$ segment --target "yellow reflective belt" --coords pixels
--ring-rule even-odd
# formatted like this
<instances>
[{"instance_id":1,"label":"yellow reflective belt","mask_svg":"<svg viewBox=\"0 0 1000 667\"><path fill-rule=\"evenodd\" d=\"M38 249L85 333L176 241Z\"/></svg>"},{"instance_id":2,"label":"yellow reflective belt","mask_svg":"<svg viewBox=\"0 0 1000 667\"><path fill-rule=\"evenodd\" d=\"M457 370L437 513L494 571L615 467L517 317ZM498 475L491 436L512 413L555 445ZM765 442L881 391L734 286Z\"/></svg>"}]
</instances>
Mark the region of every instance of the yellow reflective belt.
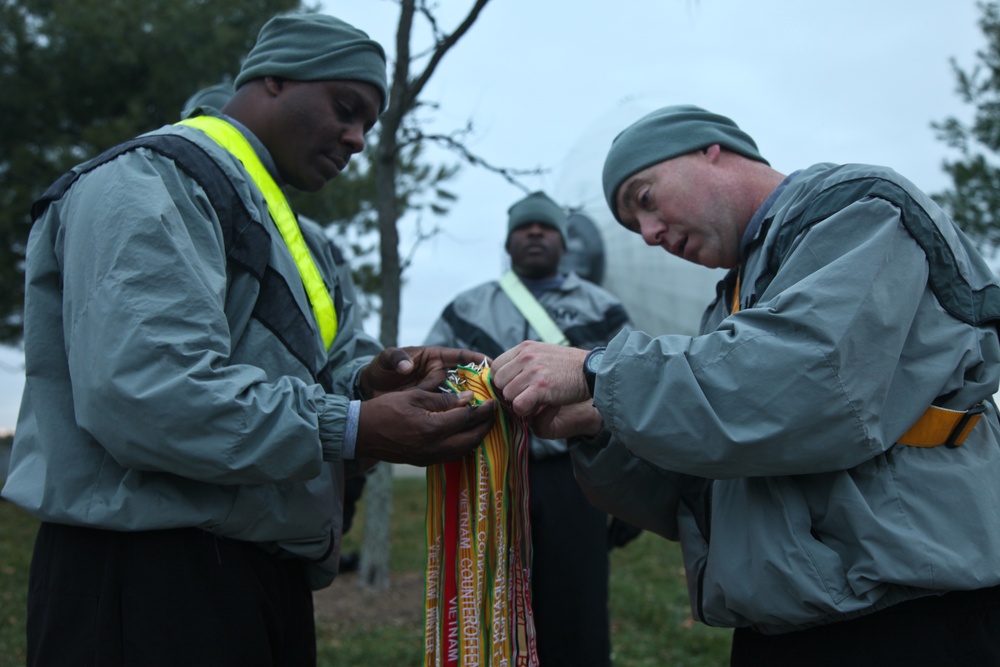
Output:
<instances>
[{"instance_id":1,"label":"yellow reflective belt","mask_svg":"<svg viewBox=\"0 0 1000 667\"><path fill-rule=\"evenodd\" d=\"M985 405L981 403L966 411L957 411L935 406L931 406L909 430L901 436L898 442L905 445L920 447L933 447L944 445L951 447L960 446L979 421L985 409Z\"/></svg>"},{"instance_id":2,"label":"yellow reflective belt","mask_svg":"<svg viewBox=\"0 0 1000 667\"><path fill-rule=\"evenodd\" d=\"M740 290L740 273L738 273L736 279L734 289L733 299L731 307L731 314L734 314L740 311L739 288Z\"/></svg>"},{"instance_id":3,"label":"yellow reflective belt","mask_svg":"<svg viewBox=\"0 0 1000 667\"><path fill-rule=\"evenodd\" d=\"M298 223L284 194L262 163L253 148L241 132L228 122L212 116L198 116L184 120L179 123L199 129L236 157L241 163L266 200L269 212L294 260L320 330L326 349L331 346L337 331L337 317L333 301L299 228Z\"/></svg>"}]
</instances>

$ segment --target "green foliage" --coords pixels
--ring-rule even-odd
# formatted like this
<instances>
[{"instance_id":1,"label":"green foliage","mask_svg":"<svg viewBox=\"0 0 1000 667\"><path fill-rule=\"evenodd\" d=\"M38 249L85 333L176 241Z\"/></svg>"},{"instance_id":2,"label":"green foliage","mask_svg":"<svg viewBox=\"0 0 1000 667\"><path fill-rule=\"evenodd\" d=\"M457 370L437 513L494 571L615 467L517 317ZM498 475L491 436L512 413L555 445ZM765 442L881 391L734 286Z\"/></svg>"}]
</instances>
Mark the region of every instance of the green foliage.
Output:
<instances>
[{"instance_id":1,"label":"green foliage","mask_svg":"<svg viewBox=\"0 0 1000 667\"><path fill-rule=\"evenodd\" d=\"M996 163L996 157L1000 149L1000 1L977 3L981 13L979 25L987 41L986 48L976 53L980 61L969 71L961 69L953 59L952 64L957 79L956 92L964 103L973 106L975 110L973 121L968 125L953 117L932 125L938 131L938 137L961 154L960 160L944 162L943 169L952 177L953 187L934 196L960 227L983 245L995 247L1000 239L1000 167Z\"/></svg>"},{"instance_id":2,"label":"green foliage","mask_svg":"<svg viewBox=\"0 0 1000 667\"><path fill-rule=\"evenodd\" d=\"M233 77L262 24L276 13L301 7L299 0L51 0L0 0L0 127L0 341L16 340L20 335L23 288L23 256L30 223L28 212L32 201L58 176L75 164L127 138L177 120L184 101L198 89Z\"/></svg>"},{"instance_id":3,"label":"green foliage","mask_svg":"<svg viewBox=\"0 0 1000 667\"><path fill-rule=\"evenodd\" d=\"M295 9L313 9L299 0L178 0L171 3L143 0L0 0L0 85L5 92L0 98L0 342L13 342L20 338L23 297L23 260L30 223L29 206L53 180L74 165L129 137L176 121L185 100L199 89L233 78L262 24L274 14ZM380 272L375 251L379 246L373 169L374 148L370 145L353 166L319 194L294 193L293 208L331 228L330 234L351 261L359 291L370 295L379 291ZM417 215L443 215L455 196L443 188L458 168L424 165L423 147L418 141L400 150L397 195L400 211Z\"/></svg>"}]
</instances>

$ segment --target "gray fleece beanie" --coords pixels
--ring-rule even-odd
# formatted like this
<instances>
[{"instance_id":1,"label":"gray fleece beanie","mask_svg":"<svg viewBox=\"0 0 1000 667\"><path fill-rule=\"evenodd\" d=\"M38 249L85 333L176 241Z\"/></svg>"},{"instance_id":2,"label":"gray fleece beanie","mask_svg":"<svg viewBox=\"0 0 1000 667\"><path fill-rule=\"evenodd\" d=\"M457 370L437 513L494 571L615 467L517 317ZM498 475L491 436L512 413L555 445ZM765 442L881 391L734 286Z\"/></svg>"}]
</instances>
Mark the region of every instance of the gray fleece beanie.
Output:
<instances>
[{"instance_id":1,"label":"gray fleece beanie","mask_svg":"<svg viewBox=\"0 0 1000 667\"><path fill-rule=\"evenodd\" d=\"M678 105L665 107L646 115L622 131L613 141L603 167L603 189L608 204L616 219L620 221L615 200L617 190L627 178L640 171L660 162L702 149L715 144L748 158L769 164L759 153L755 141L728 118L692 105Z\"/></svg>"},{"instance_id":2,"label":"gray fleece beanie","mask_svg":"<svg viewBox=\"0 0 1000 667\"><path fill-rule=\"evenodd\" d=\"M380 112L386 109L388 94L385 53L382 47L364 32L337 18L321 14L302 13L279 15L270 20L261 28L256 42L246 57L234 83L236 88L251 80L268 76L273 76L299 81L353 80L371 84L379 90L382 102Z\"/></svg>"},{"instance_id":3,"label":"gray fleece beanie","mask_svg":"<svg viewBox=\"0 0 1000 667\"><path fill-rule=\"evenodd\" d=\"M554 228L559 231L565 247L567 239L567 215L560 206L543 192L537 191L520 200L511 206L508 210L509 215L507 240L509 241L510 234L517 228L524 225L537 222Z\"/></svg>"}]
</instances>

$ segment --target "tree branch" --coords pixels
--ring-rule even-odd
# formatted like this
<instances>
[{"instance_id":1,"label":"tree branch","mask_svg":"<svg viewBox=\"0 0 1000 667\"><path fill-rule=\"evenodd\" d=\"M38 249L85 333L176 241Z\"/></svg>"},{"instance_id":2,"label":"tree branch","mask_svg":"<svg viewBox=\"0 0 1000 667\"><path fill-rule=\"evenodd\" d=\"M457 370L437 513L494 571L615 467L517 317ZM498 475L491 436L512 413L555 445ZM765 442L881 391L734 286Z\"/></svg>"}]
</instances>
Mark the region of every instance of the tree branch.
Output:
<instances>
[{"instance_id":1,"label":"tree branch","mask_svg":"<svg viewBox=\"0 0 1000 667\"><path fill-rule=\"evenodd\" d=\"M405 257L401 261L401 270L404 271L410 267L416 252L420 245L440 233L440 226L436 225L429 231L424 231L422 224L422 216L418 215L415 222L416 232L416 237Z\"/></svg>"},{"instance_id":2,"label":"tree branch","mask_svg":"<svg viewBox=\"0 0 1000 667\"><path fill-rule=\"evenodd\" d=\"M530 176L536 176L548 173L546 169L539 168L531 169L517 169L495 166L473 152L462 142L452 135L434 134L427 134L414 130L410 140L416 142L427 140L435 143L457 154L470 165L480 167L497 174L504 178L507 182L527 193L532 189L520 181L517 177Z\"/></svg>"},{"instance_id":3,"label":"tree branch","mask_svg":"<svg viewBox=\"0 0 1000 667\"><path fill-rule=\"evenodd\" d=\"M396 58L390 95L390 109L386 112L398 114L398 118L402 119L412 104L412 100L416 96L410 94L410 85L408 81L409 66L411 60L410 43L415 5L414 0L403 0L400 5L400 15L396 37Z\"/></svg>"},{"instance_id":4,"label":"tree branch","mask_svg":"<svg viewBox=\"0 0 1000 667\"><path fill-rule=\"evenodd\" d=\"M426 0L420 0L417 10L427 21L430 26L435 44L441 42L444 36L444 32L440 28L438 24L437 19L431 8L428 4Z\"/></svg>"},{"instance_id":5,"label":"tree branch","mask_svg":"<svg viewBox=\"0 0 1000 667\"><path fill-rule=\"evenodd\" d=\"M438 41L429 61L423 72L406 86L404 109L409 109L421 92L433 74L440 62L446 54L472 26L489 0L477 0L468 14L459 26L450 35L446 35ZM436 23L434 23L435 30L436 32Z\"/></svg>"}]
</instances>

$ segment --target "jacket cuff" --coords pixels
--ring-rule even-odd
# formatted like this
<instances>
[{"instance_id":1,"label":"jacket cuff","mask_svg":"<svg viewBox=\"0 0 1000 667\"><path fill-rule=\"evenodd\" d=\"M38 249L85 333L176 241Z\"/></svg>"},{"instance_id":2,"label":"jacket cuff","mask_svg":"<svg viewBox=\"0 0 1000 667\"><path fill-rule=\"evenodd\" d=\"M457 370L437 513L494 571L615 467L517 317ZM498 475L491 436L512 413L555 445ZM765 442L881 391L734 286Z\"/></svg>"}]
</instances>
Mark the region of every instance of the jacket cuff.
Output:
<instances>
[{"instance_id":1,"label":"jacket cuff","mask_svg":"<svg viewBox=\"0 0 1000 667\"><path fill-rule=\"evenodd\" d=\"M322 403L318 412L318 432L324 461L340 461L344 459L344 443L347 432L349 417L349 402L346 397L327 395L321 399ZM352 458L357 431L357 423L355 422L350 453Z\"/></svg>"}]
</instances>

